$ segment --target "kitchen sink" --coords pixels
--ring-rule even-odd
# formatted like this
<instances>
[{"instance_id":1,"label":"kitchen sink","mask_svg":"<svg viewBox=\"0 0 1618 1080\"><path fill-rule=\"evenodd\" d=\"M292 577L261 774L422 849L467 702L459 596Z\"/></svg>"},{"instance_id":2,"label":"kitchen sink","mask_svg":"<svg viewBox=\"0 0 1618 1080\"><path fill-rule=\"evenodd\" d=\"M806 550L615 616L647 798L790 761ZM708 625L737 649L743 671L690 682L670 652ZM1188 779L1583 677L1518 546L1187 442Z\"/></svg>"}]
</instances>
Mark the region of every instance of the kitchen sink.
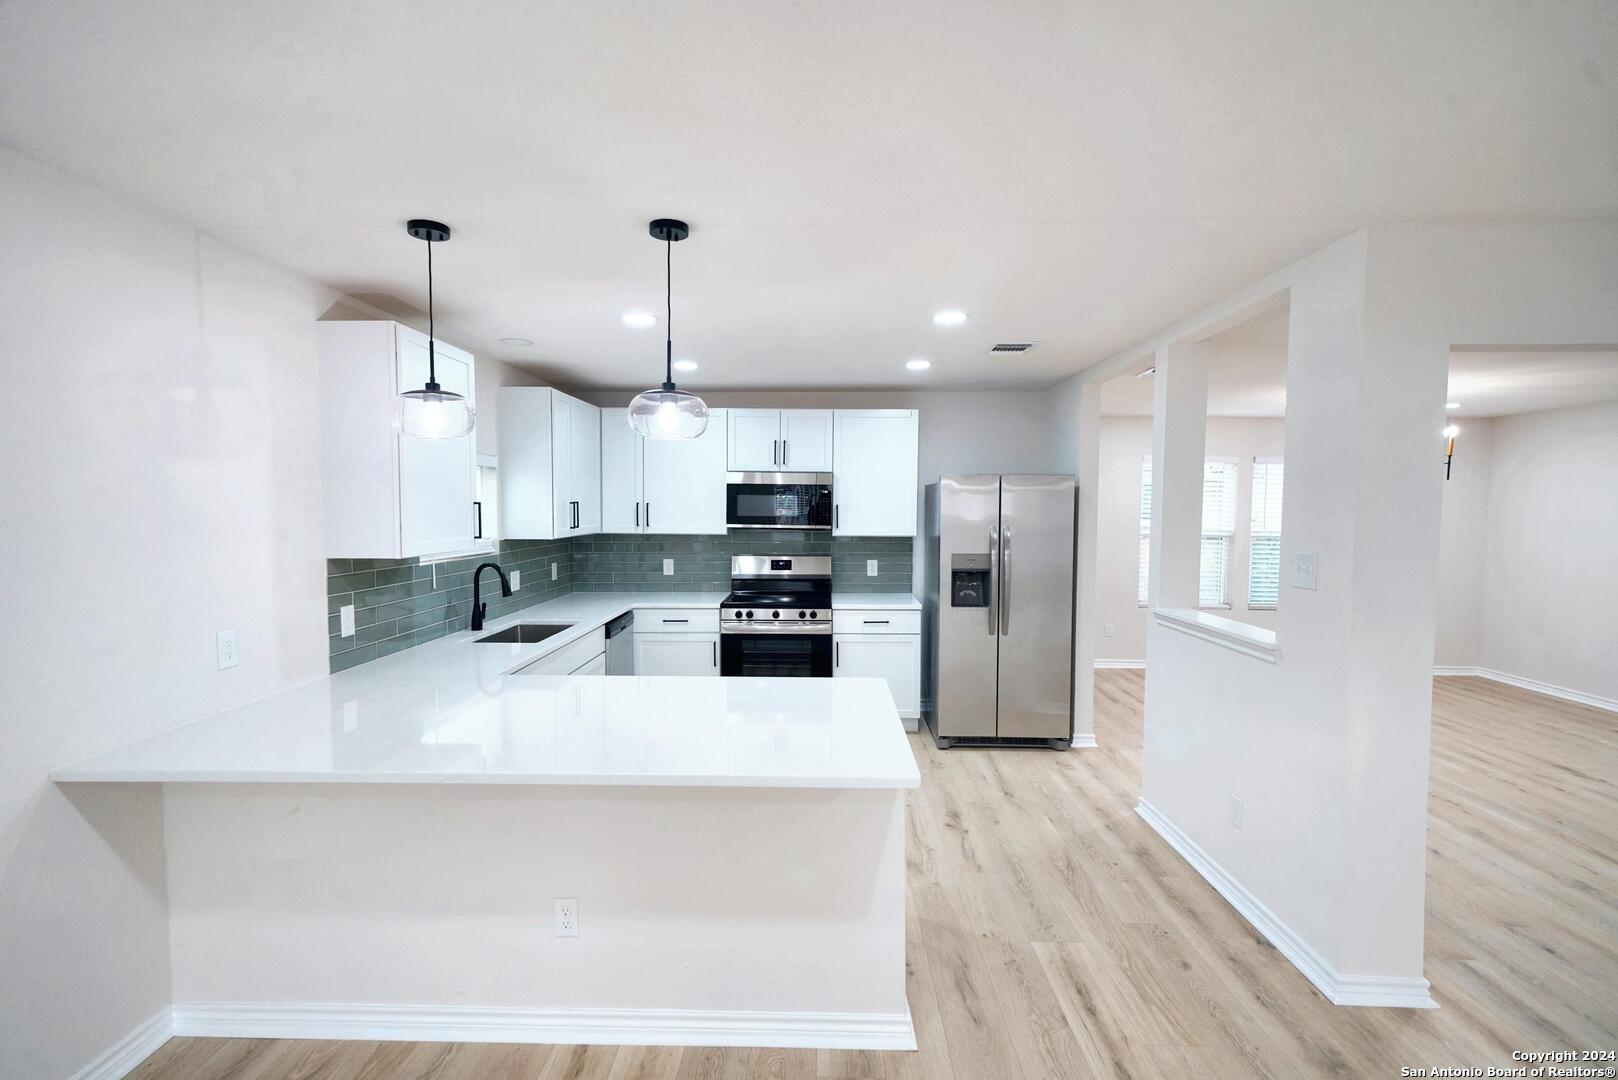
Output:
<instances>
[{"instance_id":1,"label":"kitchen sink","mask_svg":"<svg viewBox=\"0 0 1618 1080\"><path fill-rule=\"evenodd\" d=\"M534 643L543 641L571 627L573 623L519 623L476 639L474 643Z\"/></svg>"}]
</instances>

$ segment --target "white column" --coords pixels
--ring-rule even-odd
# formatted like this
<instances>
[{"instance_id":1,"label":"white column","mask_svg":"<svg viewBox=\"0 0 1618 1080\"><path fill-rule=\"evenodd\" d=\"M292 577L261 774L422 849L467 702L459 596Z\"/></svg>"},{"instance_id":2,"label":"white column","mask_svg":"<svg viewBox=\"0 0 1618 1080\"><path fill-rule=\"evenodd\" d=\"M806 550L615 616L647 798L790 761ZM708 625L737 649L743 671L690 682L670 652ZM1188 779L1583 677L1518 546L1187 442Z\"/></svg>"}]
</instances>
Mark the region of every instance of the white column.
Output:
<instances>
[{"instance_id":1,"label":"white column","mask_svg":"<svg viewBox=\"0 0 1618 1080\"><path fill-rule=\"evenodd\" d=\"M1199 344L1175 344L1158 348L1154 380L1153 477L1148 607L1197 608L1198 600L1207 396L1207 347Z\"/></svg>"},{"instance_id":2,"label":"white column","mask_svg":"<svg viewBox=\"0 0 1618 1080\"><path fill-rule=\"evenodd\" d=\"M1094 744L1094 670L1096 650L1096 597L1100 428L1100 382L1086 382L1079 385L1075 414L1070 418L1077 430L1077 461L1061 467L1074 469L1076 479L1078 504L1075 537L1074 717L1074 746L1085 746Z\"/></svg>"}]
</instances>

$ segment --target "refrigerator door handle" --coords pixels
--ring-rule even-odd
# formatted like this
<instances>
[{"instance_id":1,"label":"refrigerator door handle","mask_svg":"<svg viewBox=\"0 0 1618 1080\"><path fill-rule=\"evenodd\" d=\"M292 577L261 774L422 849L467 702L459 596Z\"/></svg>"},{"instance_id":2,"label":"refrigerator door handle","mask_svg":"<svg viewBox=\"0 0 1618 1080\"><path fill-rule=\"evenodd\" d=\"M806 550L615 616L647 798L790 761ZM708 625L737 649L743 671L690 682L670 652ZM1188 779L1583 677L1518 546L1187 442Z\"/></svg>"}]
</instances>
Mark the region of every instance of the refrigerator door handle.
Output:
<instances>
[{"instance_id":1,"label":"refrigerator door handle","mask_svg":"<svg viewBox=\"0 0 1618 1080\"><path fill-rule=\"evenodd\" d=\"M1003 530L1001 546L1000 601L1000 632L1002 636L1009 636L1011 627L1010 602L1011 571L1012 563L1012 530L1008 524Z\"/></svg>"},{"instance_id":2,"label":"refrigerator door handle","mask_svg":"<svg viewBox=\"0 0 1618 1080\"><path fill-rule=\"evenodd\" d=\"M990 550L989 555L990 570L989 583L989 602L986 606L988 615L988 632L991 637L999 635L998 615L1000 600L1001 583L999 574L1000 550L999 529L997 525L989 525Z\"/></svg>"}]
</instances>

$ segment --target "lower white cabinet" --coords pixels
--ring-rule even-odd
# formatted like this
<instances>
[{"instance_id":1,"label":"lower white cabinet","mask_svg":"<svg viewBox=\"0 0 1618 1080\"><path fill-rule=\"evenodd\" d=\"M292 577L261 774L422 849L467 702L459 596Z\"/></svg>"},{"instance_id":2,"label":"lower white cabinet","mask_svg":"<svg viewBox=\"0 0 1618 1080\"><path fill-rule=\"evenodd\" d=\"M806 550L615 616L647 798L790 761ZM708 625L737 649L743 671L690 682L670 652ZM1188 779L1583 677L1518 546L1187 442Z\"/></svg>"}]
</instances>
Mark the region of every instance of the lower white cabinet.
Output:
<instances>
[{"instance_id":1,"label":"lower white cabinet","mask_svg":"<svg viewBox=\"0 0 1618 1080\"><path fill-rule=\"evenodd\" d=\"M606 675L606 658L603 653L571 673L573 675Z\"/></svg>"},{"instance_id":2,"label":"lower white cabinet","mask_svg":"<svg viewBox=\"0 0 1618 1080\"><path fill-rule=\"evenodd\" d=\"M920 611L902 608L888 609L854 608L834 611L833 677L874 677L886 679L900 716L908 730L917 729L921 713L920 668L921 650Z\"/></svg>"},{"instance_id":3,"label":"lower white cabinet","mask_svg":"<svg viewBox=\"0 0 1618 1080\"><path fill-rule=\"evenodd\" d=\"M641 675L719 676L719 633L645 633L640 630L640 620L638 614L635 638L635 674Z\"/></svg>"},{"instance_id":4,"label":"lower white cabinet","mask_svg":"<svg viewBox=\"0 0 1618 1080\"><path fill-rule=\"evenodd\" d=\"M576 674L605 674L605 635L603 627L598 629L530 663L513 674L562 676ZM600 670L586 670L598 665Z\"/></svg>"}]
</instances>

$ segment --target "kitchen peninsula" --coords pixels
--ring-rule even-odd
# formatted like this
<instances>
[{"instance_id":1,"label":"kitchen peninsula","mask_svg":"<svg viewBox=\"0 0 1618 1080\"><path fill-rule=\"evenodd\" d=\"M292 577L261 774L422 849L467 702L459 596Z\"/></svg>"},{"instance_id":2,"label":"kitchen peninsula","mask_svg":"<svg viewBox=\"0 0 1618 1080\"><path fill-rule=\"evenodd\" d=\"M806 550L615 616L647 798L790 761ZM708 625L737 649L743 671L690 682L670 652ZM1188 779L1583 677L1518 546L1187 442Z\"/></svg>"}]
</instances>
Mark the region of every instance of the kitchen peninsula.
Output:
<instances>
[{"instance_id":1,"label":"kitchen peninsula","mask_svg":"<svg viewBox=\"0 0 1618 1080\"><path fill-rule=\"evenodd\" d=\"M175 1033L229 1036L913 1048L904 988L904 793L920 776L883 679L733 679L653 676L527 675L626 610L713 603L712 596L581 594L218 714L55 771L56 782L163 784ZM573 623L544 642L483 644L474 639L535 620Z\"/></svg>"}]
</instances>

